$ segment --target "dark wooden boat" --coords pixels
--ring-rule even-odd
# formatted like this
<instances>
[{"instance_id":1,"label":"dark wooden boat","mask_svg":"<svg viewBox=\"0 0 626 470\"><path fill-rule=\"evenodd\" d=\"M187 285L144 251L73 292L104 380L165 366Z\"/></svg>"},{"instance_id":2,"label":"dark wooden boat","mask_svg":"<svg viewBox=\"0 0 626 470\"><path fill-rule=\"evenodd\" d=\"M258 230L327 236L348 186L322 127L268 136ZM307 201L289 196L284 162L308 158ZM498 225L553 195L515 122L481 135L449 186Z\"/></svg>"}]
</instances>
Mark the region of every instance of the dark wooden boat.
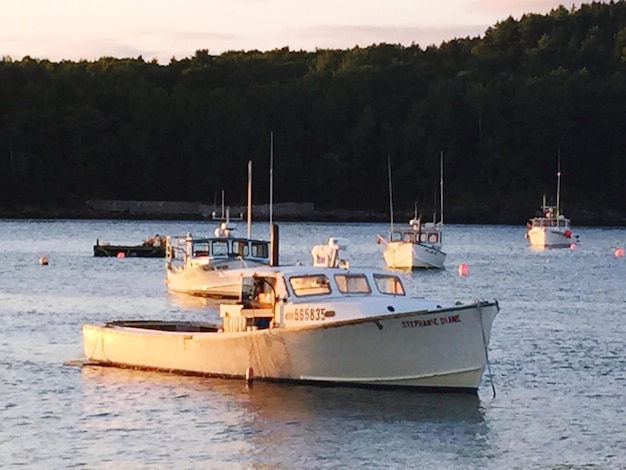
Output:
<instances>
[{"instance_id":1,"label":"dark wooden boat","mask_svg":"<svg viewBox=\"0 0 626 470\"><path fill-rule=\"evenodd\" d=\"M140 245L121 245L101 244L98 239L93 247L94 255L96 257L133 257L156 258L165 258L165 244L150 244L145 242Z\"/></svg>"}]
</instances>

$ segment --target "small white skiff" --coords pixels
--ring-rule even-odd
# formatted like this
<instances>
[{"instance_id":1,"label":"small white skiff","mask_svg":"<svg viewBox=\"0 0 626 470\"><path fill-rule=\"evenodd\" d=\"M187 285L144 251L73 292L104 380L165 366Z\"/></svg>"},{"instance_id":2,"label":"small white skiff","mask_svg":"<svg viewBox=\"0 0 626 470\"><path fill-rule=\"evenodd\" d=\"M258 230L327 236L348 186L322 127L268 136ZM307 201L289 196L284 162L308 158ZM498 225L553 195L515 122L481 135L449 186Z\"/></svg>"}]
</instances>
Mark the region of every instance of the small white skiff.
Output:
<instances>
[{"instance_id":1,"label":"small white skiff","mask_svg":"<svg viewBox=\"0 0 626 470\"><path fill-rule=\"evenodd\" d=\"M252 377L263 380L327 383L361 386L405 387L477 392L488 358L488 347L492 324L499 310L497 301L448 302L408 297L400 278L394 274L367 270L308 266L275 267L267 266L240 270L241 303L220 305L221 322L217 324L164 321L113 321L103 325L83 325L84 353L90 362L102 365L231 378Z\"/></svg>"}]
</instances>

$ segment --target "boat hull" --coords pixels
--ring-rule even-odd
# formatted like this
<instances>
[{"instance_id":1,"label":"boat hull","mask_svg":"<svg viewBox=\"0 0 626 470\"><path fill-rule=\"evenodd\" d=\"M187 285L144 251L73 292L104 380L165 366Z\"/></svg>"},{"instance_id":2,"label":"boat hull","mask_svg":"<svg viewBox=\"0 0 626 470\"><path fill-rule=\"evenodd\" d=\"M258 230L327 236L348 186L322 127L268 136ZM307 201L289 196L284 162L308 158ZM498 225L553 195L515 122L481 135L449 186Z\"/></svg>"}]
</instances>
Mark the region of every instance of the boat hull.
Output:
<instances>
[{"instance_id":1,"label":"boat hull","mask_svg":"<svg viewBox=\"0 0 626 470\"><path fill-rule=\"evenodd\" d=\"M168 289L174 292L203 297L210 297L230 299L240 299L242 294L241 270L251 266L261 266L262 263L243 262L238 260L216 263L191 267L180 268L166 267L166 282Z\"/></svg>"},{"instance_id":2,"label":"boat hull","mask_svg":"<svg viewBox=\"0 0 626 470\"><path fill-rule=\"evenodd\" d=\"M408 270L417 269L442 269L445 263L446 253L442 252L437 246L433 245L412 243L410 242L396 242L392 241L387 243L383 255L387 267L394 269L404 269Z\"/></svg>"},{"instance_id":3,"label":"boat hull","mask_svg":"<svg viewBox=\"0 0 626 470\"><path fill-rule=\"evenodd\" d=\"M574 243L578 243L578 236L572 233L570 229L557 227L533 227L527 231L527 236L530 246L542 248L569 248Z\"/></svg>"},{"instance_id":4,"label":"boat hull","mask_svg":"<svg viewBox=\"0 0 626 470\"><path fill-rule=\"evenodd\" d=\"M207 331L191 331L183 326L178 332L113 325L105 326L83 325L83 351L90 361L104 365L223 377L243 378L252 373L256 379L324 383L376 387L401 387L466 391L477 391L487 359L487 349L492 323L498 311L497 303L484 303L434 311L397 314L296 328L278 328L231 333Z\"/></svg>"},{"instance_id":5,"label":"boat hull","mask_svg":"<svg viewBox=\"0 0 626 470\"><path fill-rule=\"evenodd\" d=\"M120 257L122 256L127 257L161 258L165 257L165 246L137 245L132 246L122 245L102 245L98 244L93 246L94 256L97 257Z\"/></svg>"}]
</instances>

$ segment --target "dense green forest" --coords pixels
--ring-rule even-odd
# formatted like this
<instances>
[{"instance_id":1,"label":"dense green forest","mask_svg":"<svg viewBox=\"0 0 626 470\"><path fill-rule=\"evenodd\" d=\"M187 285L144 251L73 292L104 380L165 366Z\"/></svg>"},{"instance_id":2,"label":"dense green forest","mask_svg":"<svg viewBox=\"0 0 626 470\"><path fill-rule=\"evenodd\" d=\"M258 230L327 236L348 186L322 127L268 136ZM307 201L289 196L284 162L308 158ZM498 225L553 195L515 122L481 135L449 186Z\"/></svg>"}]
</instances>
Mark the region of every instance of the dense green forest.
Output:
<instances>
[{"instance_id":1,"label":"dense green forest","mask_svg":"<svg viewBox=\"0 0 626 470\"><path fill-rule=\"evenodd\" d=\"M212 203L223 189L232 204L245 203L247 160L254 162L254 201L258 204L269 202L270 132L274 135L273 202L314 202L317 208L389 211L387 159L391 161L395 207L410 213L416 200L422 212L431 214L439 181L439 154L444 153L446 214L449 221L522 222L539 208L543 194L554 200L558 160L562 171L561 200L565 213L577 222L624 222L626 215L626 0L591 4L569 9L562 6L545 15L531 14L498 22L480 37L457 39L428 47L381 44L347 50L290 51L288 47L267 52L234 51L212 56L205 48L191 57L161 65L155 60L104 57L96 61L51 61L26 57L19 61L5 56L0 63L0 206L11 208L25 204L66 206L96 199L194 201Z\"/></svg>"}]
</instances>

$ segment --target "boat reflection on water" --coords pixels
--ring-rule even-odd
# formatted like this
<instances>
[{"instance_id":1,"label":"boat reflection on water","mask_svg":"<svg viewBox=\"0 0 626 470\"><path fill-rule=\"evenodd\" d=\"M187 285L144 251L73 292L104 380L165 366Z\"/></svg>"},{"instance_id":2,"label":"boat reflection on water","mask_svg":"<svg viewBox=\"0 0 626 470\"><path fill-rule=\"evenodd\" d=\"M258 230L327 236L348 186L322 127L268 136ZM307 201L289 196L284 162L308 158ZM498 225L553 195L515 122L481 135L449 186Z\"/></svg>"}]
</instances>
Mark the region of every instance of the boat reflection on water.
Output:
<instances>
[{"instance_id":1,"label":"boat reflection on water","mask_svg":"<svg viewBox=\"0 0 626 470\"><path fill-rule=\"evenodd\" d=\"M324 387L257 382L250 386L244 381L216 379L85 365L81 371L83 418L80 425L81 441L94 443L85 450L87 461L107 461L112 467L119 463L126 468L145 466L148 461L158 466L190 468L355 468L359 462L382 463L391 455L396 468L415 468L423 463L423 468L463 468L469 462L481 462L495 451L479 397L474 394L433 394L402 390L378 390L344 387Z\"/></svg>"},{"instance_id":2,"label":"boat reflection on water","mask_svg":"<svg viewBox=\"0 0 626 470\"><path fill-rule=\"evenodd\" d=\"M484 424L483 408L479 396L475 394L441 393L428 393L411 390L392 389L383 390L353 387L286 384L267 382L247 383L243 381L180 375L158 372L85 365L81 370L84 396L83 405L98 417L97 409L108 409L111 404L118 415L131 413L135 422L138 418L137 413L145 414L143 419L152 421L155 417L149 415L158 410L159 418L168 421L168 413L177 414L185 411L196 416L209 415L215 425L220 417L232 424L233 414L245 413L246 419L279 426L297 423L309 427L306 422L329 418L348 421L413 422L436 424L449 423L464 423L468 425Z\"/></svg>"}]
</instances>

